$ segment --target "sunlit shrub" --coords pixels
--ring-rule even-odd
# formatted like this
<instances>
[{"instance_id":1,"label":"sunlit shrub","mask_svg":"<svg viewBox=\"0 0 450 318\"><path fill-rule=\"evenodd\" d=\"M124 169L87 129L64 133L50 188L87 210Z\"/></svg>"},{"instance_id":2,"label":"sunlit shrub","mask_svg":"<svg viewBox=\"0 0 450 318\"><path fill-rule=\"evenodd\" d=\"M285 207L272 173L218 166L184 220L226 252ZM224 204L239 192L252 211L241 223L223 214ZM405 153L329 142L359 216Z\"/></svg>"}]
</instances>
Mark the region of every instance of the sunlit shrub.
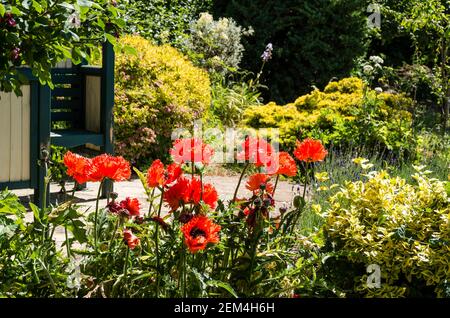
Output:
<instances>
[{"instance_id":1,"label":"sunlit shrub","mask_svg":"<svg viewBox=\"0 0 450 318\"><path fill-rule=\"evenodd\" d=\"M450 264L449 254L450 250L450 201L445 189L446 183L426 176L428 172L419 170L413 177L416 183L409 183L403 178L390 176L386 171L368 173L368 181L345 182L340 191L330 198L330 208L326 211L323 230L326 240L325 251L335 253L329 260L327 275L338 288L346 289L359 296L379 297L449 296L448 271ZM381 288L368 288L366 267L371 264L379 265L381 270Z\"/></svg>"},{"instance_id":2,"label":"sunlit shrub","mask_svg":"<svg viewBox=\"0 0 450 318\"><path fill-rule=\"evenodd\" d=\"M137 55L122 53L117 54L116 61L116 84L114 116L115 122L116 152L130 160L139 163L162 155L162 146L169 143L172 130L178 127L190 127L195 119L200 118L211 102L210 89L210 82L206 72L194 66L188 59L175 49L167 45L157 46L139 36L126 36L120 40L122 44L132 47L137 51Z\"/></svg>"},{"instance_id":3,"label":"sunlit shrub","mask_svg":"<svg viewBox=\"0 0 450 318\"><path fill-rule=\"evenodd\" d=\"M326 143L332 142L337 145L358 144L365 144L370 147L380 145L393 152L400 153L406 150L411 152L414 144L411 134L412 116L409 111L412 106L412 100L400 94L378 93L369 89L365 90L362 80L355 78L346 78L338 82L330 82L323 91L317 89L306 95L298 97L295 102L283 106L277 105L273 102L260 106L250 107L244 114L244 123L250 127L257 128L271 127L280 129L280 142L282 146L291 148L297 138L309 136L321 139Z\"/></svg>"}]
</instances>

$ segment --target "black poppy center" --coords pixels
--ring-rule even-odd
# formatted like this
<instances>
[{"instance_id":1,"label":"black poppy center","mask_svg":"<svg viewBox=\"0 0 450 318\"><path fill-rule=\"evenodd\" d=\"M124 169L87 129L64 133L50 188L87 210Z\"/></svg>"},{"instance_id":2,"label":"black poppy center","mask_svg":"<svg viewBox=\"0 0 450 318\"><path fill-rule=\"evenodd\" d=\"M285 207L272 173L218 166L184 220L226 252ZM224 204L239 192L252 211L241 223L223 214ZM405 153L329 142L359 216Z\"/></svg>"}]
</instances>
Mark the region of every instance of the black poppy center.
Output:
<instances>
[{"instance_id":1,"label":"black poppy center","mask_svg":"<svg viewBox=\"0 0 450 318\"><path fill-rule=\"evenodd\" d=\"M193 228L190 232L191 237L196 238L200 236L206 237L206 235L205 231L204 231L200 229L195 227L196 228Z\"/></svg>"}]
</instances>

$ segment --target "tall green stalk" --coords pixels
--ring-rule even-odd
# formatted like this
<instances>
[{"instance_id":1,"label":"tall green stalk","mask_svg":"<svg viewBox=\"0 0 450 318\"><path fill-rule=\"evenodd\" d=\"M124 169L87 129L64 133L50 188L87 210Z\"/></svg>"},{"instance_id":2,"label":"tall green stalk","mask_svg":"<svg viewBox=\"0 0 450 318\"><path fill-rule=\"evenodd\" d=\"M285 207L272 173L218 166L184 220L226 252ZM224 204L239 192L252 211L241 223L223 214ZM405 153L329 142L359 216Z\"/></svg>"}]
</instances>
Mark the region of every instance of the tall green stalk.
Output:
<instances>
[{"instance_id":1,"label":"tall green stalk","mask_svg":"<svg viewBox=\"0 0 450 318\"><path fill-rule=\"evenodd\" d=\"M160 267L159 246L159 220L163 203L164 189L164 187L162 187L161 192L161 196L159 205L158 210L158 215L157 213L158 221L156 222L155 235L155 250L157 265L157 270L156 275L157 273L156 282L157 282L156 297L159 297L160 287Z\"/></svg>"},{"instance_id":2,"label":"tall green stalk","mask_svg":"<svg viewBox=\"0 0 450 318\"><path fill-rule=\"evenodd\" d=\"M129 255L130 249L131 248L127 247L125 259L125 262L123 271L123 275L125 284L125 288L124 288L127 293L128 289L127 282L128 284L127 277L128 266L129 260Z\"/></svg>"},{"instance_id":3,"label":"tall green stalk","mask_svg":"<svg viewBox=\"0 0 450 318\"><path fill-rule=\"evenodd\" d=\"M247 162L243 169L239 179L234 193L232 202L234 202L236 199L238 192L239 188L245 173L247 169L250 164L251 163Z\"/></svg>"},{"instance_id":4,"label":"tall green stalk","mask_svg":"<svg viewBox=\"0 0 450 318\"><path fill-rule=\"evenodd\" d=\"M94 245L95 253L97 254L98 251L97 246L98 235L97 230L97 223L99 206L99 202L101 194L103 184L105 179L103 179L100 183L97 195L96 204L96 208L94 216Z\"/></svg>"}]
</instances>

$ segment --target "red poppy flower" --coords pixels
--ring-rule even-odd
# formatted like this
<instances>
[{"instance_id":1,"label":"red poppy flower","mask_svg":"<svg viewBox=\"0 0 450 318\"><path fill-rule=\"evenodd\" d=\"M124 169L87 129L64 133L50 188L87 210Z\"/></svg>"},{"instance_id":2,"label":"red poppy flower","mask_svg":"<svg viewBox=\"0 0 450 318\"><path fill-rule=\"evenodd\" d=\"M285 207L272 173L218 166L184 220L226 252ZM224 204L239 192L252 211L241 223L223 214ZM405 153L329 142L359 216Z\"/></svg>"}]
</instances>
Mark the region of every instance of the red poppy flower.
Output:
<instances>
[{"instance_id":1,"label":"red poppy flower","mask_svg":"<svg viewBox=\"0 0 450 318\"><path fill-rule=\"evenodd\" d=\"M203 184L203 194L202 192L202 188L200 180L196 178L192 179L188 179L181 177L177 181L174 185L169 188L164 194L164 200L168 203L172 210L178 209L181 203L188 204L198 204L202 201L209 205L211 209L215 209L218 198L217 190L210 184Z\"/></svg>"},{"instance_id":2,"label":"red poppy flower","mask_svg":"<svg viewBox=\"0 0 450 318\"><path fill-rule=\"evenodd\" d=\"M243 211L244 215L247 216L254 212L253 209L252 209L248 207L246 207Z\"/></svg>"},{"instance_id":3,"label":"red poppy flower","mask_svg":"<svg viewBox=\"0 0 450 318\"><path fill-rule=\"evenodd\" d=\"M132 198L127 197L126 199L120 202L120 206L125 210L129 216L139 216L140 214L140 203L138 199L136 198L130 199Z\"/></svg>"},{"instance_id":4,"label":"red poppy flower","mask_svg":"<svg viewBox=\"0 0 450 318\"><path fill-rule=\"evenodd\" d=\"M275 153L272 147L264 138L247 137L242 146L242 150L237 156L237 160L244 160L248 162L253 163L257 166L263 166L267 164L272 160L272 155Z\"/></svg>"},{"instance_id":5,"label":"red poppy flower","mask_svg":"<svg viewBox=\"0 0 450 318\"><path fill-rule=\"evenodd\" d=\"M124 241L130 249L133 249L140 244L140 240L138 237L133 234L131 230L126 229L123 231L123 235Z\"/></svg>"},{"instance_id":6,"label":"red poppy flower","mask_svg":"<svg viewBox=\"0 0 450 318\"><path fill-rule=\"evenodd\" d=\"M130 178L131 174L130 164L122 157L115 157L108 154L103 154L92 159L92 170L90 176L91 181L101 181L106 178L110 179L114 181L124 181Z\"/></svg>"},{"instance_id":7,"label":"red poppy flower","mask_svg":"<svg viewBox=\"0 0 450 318\"><path fill-rule=\"evenodd\" d=\"M276 157L274 161L271 161L269 165L266 165L267 170L269 174L286 175L284 176L292 177L296 175L297 173L297 167L294 159L286 152L280 152L276 154Z\"/></svg>"},{"instance_id":8,"label":"red poppy flower","mask_svg":"<svg viewBox=\"0 0 450 318\"><path fill-rule=\"evenodd\" d=\"M174 163L169 165L165 170L163 163L159 159L154 161L148 170L147 175L147 183L150 188L161 187L170 184L177 179L182 175L182 170L179 165Z\"/></svg>"},{"instance_id":9,"label":"red poppy flower","mask_svg":"<svg viewBox=\"0 0 450 318\"><path fill-rule=\"evenodd\" d=\"M186 224L181 227L181 231L183 232L185 240L185 244L192 253L195 253L200 250L204 250L208 243L218 243L220 239L218 234L221 228L220 225L215 224L209 219L205 216L195 216Z\"/></svg>"},{"instance_id":10,"label":"red poppy flower","mask_svg":"<svg viewBox=\"0 0 450 318\"><path fill-rule=\"evenodd\" d=\"M189 192L190 184L190 180L183 177L180 177L175 184L171 186L168 190L164 192L163 200L169 205L172 211L177 210L180 206L180 204L189 202L190 195Z\"/></svg>"},{"instance_id":11,"label":"red poppy flower","mask_svg":"<svg viewBox=\"0 0 450 318\"><path fill-rule=\"evenodd\" d=\"M115 201L111 201L111 202L106 205L108 206L106 206L111 213L116 214L121 214L123 208L120 203L118 203Z\"/></svg>"},{"instance_id":12,"label":"red poppy flower","mask_svg":"<svg viewBox=\"0 0 450 318\"><path fill-rule=\"evenodd\" d=\"M265 174L258 173L251 176L250 176L248 182L247 180L246 188L251 191L255 193L260 191L263 186L267 192L272 193L273 191L273 185L269 182L270 178L271 177Z\"/></svg>"},{"instance_id":13,"label":"red poppy flower","mask_svg":"<svg viewBox=\"0 0 450 318\"><path fill-rule=\"evenodd\" d=\"M64 156L63 160L65 165L67 168L67 174L77 181L80 185L90 180L89 179L90 171L92 167L91 160L77 154L73 154L72 152L68 151Z\"/></svg>"},{"instance_id":14,"label":"red poppy flower","mask_svg":"<svg viewBox=\"0 0 450 318\"><path fill-rule=\"evenodd\" d=\"M191 203L198 204L202 201L206 204L210 206L211 209L215 209L218 198L218 194L216 190L213 185L206 183L203 184L203 193L201 183L199 179L196 178L191 180L190 186L191 196Z\"/></svg>"},{"instance_id":15,"label":"red poppy flower","mask_svg":"<svg viewBox=\"0 0 450 318\"><path fill-rule=\"evenodd\" d=\"M323 161L328 153L322 144L321 140L315 140L308 138L301 142L297 141L296 144L296 148L294 152L295 157L301 161L312 162Z\"/></svg>"},{"instance_id":16,"label":"red poppy flower","mask_svg":"<svg viewBox=\"0 0 450 318\"><path fill-rule=\"evenodd\" d=\"M190 162L208 164L211 160L212 156L214 155L214 151L212 147L204 143L201 139L197 138L187 138L183 139L176 139L173 145L173 148L169 151L175 163L182 164L186 162Z\"/></svg>"}]
</instances>

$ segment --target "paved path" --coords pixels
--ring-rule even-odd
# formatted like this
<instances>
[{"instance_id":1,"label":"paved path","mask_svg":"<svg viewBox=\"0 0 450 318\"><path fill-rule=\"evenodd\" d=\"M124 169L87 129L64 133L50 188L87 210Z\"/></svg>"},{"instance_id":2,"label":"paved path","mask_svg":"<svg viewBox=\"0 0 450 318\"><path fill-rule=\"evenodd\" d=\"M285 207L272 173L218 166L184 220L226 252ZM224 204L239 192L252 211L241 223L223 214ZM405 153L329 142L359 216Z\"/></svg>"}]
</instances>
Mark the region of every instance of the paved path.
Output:
<instances>
[{"instance_id":1,"label":"paved path","mask_svg":"<svg viewBox=\"0 0 450 318\"><path fill-rule=\"evenodd\" d=\"M133 179L129 181L116 183L113 190L119 194L118 200L122 200L126 197L138 198L141 204L143 211L148 211L149 204L141 183L139 179ZM204 176L204 182L213 184L219 194L219 198L226 201L232 199L239 177L237 176ZM75 202L79 205L87 212L91 212L95 210L95 206L99 183L88 183L86 189L75 192ZM275 196L276 204L276 211L285 202L290 204L292 197L292 184L281 180L278 184ZM59 193L60 187L56 184L51 184L51 200L53 204L58 202L61 203L65 201L65 196ZM17 194L25 205L32 200L33 190L14 190L13 192ZM238 198L249 197L251 193L245 187L245 178L241 184L238 194ZM62 228L58 228L55 232L56 241L60 242L64 240L64 232ZM100 207L106 207L106 198L100 201ZM73 188L73 183L68 183L65 188L69 190ZM33 218L32 213L28 213L26 219L30 221ZM168 208L164 205L163 212L167 212Z\"/></svg>"}]
</instances>

